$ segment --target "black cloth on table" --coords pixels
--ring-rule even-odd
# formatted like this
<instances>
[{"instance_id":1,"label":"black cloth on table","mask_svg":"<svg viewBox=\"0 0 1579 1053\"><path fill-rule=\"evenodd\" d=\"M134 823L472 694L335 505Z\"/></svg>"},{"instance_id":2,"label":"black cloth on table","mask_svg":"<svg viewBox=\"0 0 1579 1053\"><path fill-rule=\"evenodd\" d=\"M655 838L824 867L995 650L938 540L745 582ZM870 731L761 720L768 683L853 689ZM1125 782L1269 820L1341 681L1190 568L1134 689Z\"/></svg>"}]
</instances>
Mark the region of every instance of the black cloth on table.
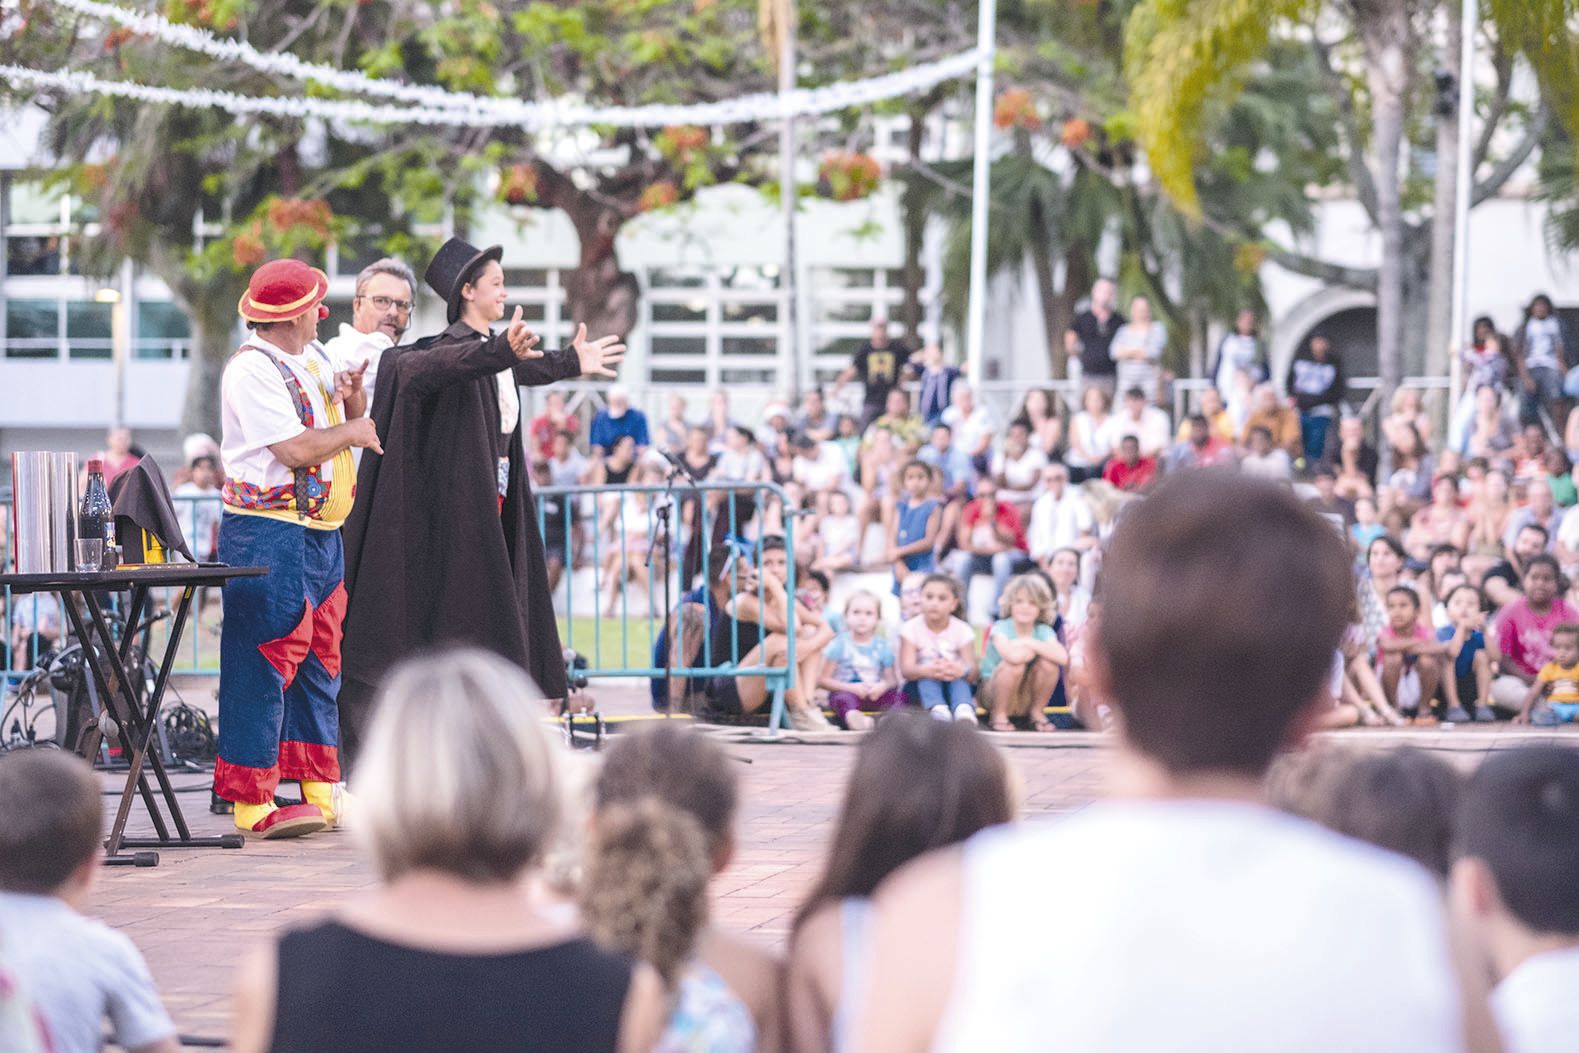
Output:
<instances>
[{"instance_id":1,"label":"black cloth on table","mask_svg":"<svg viewBox=\"0 0 1579 1053\"><path fill-rule=\"evenodd\" d=\"M178 552L191 562L196 562L184 537L168 486L160 468L152 457L144 456L139 462L116 477L107 488L119 530L121 520L128 520L139 529L155 535L167 552ZM117 536L125 551L131 552L134 547L134 539ZM135 548L140 550L141 540L136 538Z\"/></svg>"},{"instance_id":2,"label":"black cloth on table","mask_svg":"<svg viewBox=\"0 0 1579 1053\"><path fill-rule=\"evenodd\" d=\"M354 754L373 692L391 665L414 652L438 644L475 645L494 652L523 668L549 698L564 698L568 683L519 423L509 435L501 434L497 374L511 368L518 385L541 386L580 375L575 349L548 350L541 357L518 363L503 333L490 337L458 322L439 335L383 352L372 415L384 454L366 451L360 465L356 503L344 529L348 606L344 630L341 701L342 741ZM499 507L498 459L508 458L507 493Z\"/></svg>"}]
</instances>

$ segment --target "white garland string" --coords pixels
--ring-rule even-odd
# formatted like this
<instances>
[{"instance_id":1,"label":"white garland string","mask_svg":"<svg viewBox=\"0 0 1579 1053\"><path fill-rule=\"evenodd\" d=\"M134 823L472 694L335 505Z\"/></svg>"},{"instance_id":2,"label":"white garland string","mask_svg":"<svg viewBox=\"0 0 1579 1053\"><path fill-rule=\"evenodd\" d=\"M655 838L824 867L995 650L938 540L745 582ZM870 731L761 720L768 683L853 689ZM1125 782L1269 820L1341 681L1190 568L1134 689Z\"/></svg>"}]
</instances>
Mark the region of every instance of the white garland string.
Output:
<instances>
[{"instance_id":1,"label":"white garland string","mask_svg":"<svg viewBox=\"0 0 1579 1053\"><path fill-rule=\"evenodd\" d=\"M966 75L991 58L991 50L977 47L933 62L884 75L779 94L766 92L701 104L622 107L591 107L559 100L538 102L454 92L433 86L404 84L304 61L288 53L264 53L244 42L220 39L200 28L173 23L154 13L133 11L97 0L49 0L60 7L117 24L176 47L243 64L260 72L316 82L349 93L371 95L415 104L415 108L379 106L354 101L274 99L195 89L188 91L91 78L74 89L177 104L218 107L233 113L278 113L375 123L411 123L466 126L511 126L533 131L598 124L620 127L654 127L676 125L724 125L823 114L913 94L941 82ZM280 106L298 102L312 104L299 114ZM159 98L133 93L172 92Z\"/></svg>"}]
</instances>

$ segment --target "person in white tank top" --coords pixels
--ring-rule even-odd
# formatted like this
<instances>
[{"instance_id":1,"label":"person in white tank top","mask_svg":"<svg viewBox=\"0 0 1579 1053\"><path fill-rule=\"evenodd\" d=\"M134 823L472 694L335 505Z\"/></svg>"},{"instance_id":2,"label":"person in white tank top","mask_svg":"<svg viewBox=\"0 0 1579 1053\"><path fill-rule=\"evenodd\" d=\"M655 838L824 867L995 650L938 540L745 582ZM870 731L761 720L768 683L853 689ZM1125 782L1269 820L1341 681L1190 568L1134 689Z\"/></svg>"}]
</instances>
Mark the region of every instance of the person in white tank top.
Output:
<instances>
[{"instance_id":1,"label":"person in white tank top","mask_svg":"<svg viewBox=\"0 0 1579 1053\"><path fill-rule=\"evenodd\" d=\"M1226 1051L1444 1051L1498 1049L1482 987L1454 962L1440 889L1417 864L1271 810L1262 801L1264 774L1279 750L1298 744L1327 706L1326 675L1347 616L1351 588L1345 549L1331 526L1273 485L1222 473L1194 473L1185 481L1170 480L1125 515L1104 562L1102 630L1091 646L1090 673L1119 715L1117 742L1108 759L1108 799L1066 819L986 833L906 867L877 892L870 975L897 980L867 988L852 1047L861 1051ZM1062 892L1033 904L1016 891L1051 879Z\"/></svg>"}]
</instances>

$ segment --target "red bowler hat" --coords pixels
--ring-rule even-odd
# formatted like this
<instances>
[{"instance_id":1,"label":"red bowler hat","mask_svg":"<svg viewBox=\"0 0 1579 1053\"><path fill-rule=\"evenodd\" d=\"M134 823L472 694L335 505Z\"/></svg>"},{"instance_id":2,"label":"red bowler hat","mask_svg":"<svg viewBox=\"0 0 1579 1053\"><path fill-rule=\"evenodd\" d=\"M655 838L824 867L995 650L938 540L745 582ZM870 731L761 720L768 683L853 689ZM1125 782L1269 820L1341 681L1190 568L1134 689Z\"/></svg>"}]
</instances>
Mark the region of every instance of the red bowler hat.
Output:
<instances>
[{"instance_id":1,"label":"red bowler hat","mask_svg":"<svg viewBox=\"0 0 1579 1053\"><path fill-rule=\"evenodd\" d=\"M282 259L268 262L257 269L252 276L247 291L240 300L238 310L241 317L249 322L268 323L293 319L316 307L320 321L327 317L330 311L321 304L328 292L328 280L325 272L294 259Z\"/></svg>"}]
</instances>

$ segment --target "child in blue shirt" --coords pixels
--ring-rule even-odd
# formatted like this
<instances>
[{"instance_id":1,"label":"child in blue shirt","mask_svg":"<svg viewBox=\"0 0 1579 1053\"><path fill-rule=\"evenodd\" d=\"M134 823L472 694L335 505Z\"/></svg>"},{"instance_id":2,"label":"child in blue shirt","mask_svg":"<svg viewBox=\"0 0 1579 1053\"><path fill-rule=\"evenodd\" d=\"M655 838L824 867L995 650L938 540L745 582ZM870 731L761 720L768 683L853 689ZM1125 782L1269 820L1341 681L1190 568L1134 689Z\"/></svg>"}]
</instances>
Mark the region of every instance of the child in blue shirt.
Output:
<instances>
[{"instance_id":1,"label":"child in blue shirt","mask_svg":"<svg viewBox=\"0 0 1579 1053\"><path fill-rule=\"evenodd\" d=\"M1058 616L1056 602L1049 584L1039 573L1021 575L1007 582L1000 601L1001 619L992 626L980 670L980 682L985 685L984 700L989 712L989 729L996 731L1014 731L1010 717L1025 715L1034 731L1053 730L1044 711L1069 663L1068 652L1058 638L1055 625Z\"/></svg>"},{"instance_id":2,"label":"child in blue shirt","mask_svg":"<svg viewBox=\"0 0 1579 1053\"><path fill-rule=\"evenodd\" d=\"M861 590L852 594L846 602L844 610L845 627L825 650L818 686L829 692L829 705L834 711L836 720L849 730L867 730L873 726L873 717L865 710L884 711L903 705L904 698L899 690L895 656L888 642L876 634L880 616L880 601L872 592Z\"/></svg>"},{"instance_id":3,"label":"child in blue shirt","mask_svg":"<svg viewBox=\"0 0 1579 1053\"><path fill-rule=\"evenodd\" d=\"M1448 656L1454 660L1453 673L1457 682L1457 696L1461 701L1460 708L1445 715L1448 722L1464 722L1471 719L1488 723L1496 719L1490 706L1493 656L1484 631L1485 619L1483 595L1479 589L1466 583L1453 588L1444 601L1450 624L1437 629L1437 639L1448 644Z\"/></svg>"},{"instance_id":4,"label":"child in blue shirt","mask_svg":"<svg viewBox=\"0 0 1579 1053\"><path fill-rule=\"evenodd\" d=\"M905 463L901 473L903 495L896 505L886 555L894 574L894 592L898 595L900 581L911 571L931 572L935 567L935 551L942 515L940 502L929 495L933 482L932 469L919 459Z\"/></svg>"}]
</instances>

